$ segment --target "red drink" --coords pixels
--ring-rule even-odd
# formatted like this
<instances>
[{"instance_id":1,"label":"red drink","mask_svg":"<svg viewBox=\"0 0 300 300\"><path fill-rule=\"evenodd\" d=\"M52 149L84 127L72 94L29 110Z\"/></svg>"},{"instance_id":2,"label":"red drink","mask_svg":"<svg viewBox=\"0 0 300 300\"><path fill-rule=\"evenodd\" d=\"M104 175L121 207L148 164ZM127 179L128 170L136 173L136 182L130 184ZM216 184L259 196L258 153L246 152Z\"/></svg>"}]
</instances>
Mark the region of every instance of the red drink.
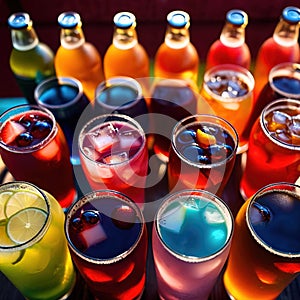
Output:
<instances>
[{"instance_id":1,"label":"red drink","mask_svg":"<svg viewBox=\"0 0 300 300\"><path fill-rule=\"evenodd\" d=\"M67 208L76 198L76 192L73 181L73 174L70 159L69 149L64 135L53 116L48 110L40 108L36 106L22 105L11 109L1 115L0 120L1 125L0 130L0 153L3 161L10 172L15 179L27 181L32 183L52 194L58 201L63 208Z\"/></svg>"},{"instance_id":2,"label":"red drink","mask_svg":"<svg viewBox=\"0 0 300 300\"><path fill-rule=\"evenodd\" d=\"M279 182L283 181L295 183L300 175L299 167L300 155L300 104L298 100L286 99L279 99L268 105L263 111L260 117L253 126L250 136L249 143L249 147L247 155L247 161L241 183L241 192L245 199L249 198L261 188L266 185L275 182Z\"/></svg>"},{"instance_id":3,"label":"red drink","mask_svg":"<svg viewBox=\"0 0 300 300\"><path fill-rule=\"evenodd\" d=\"M139 124L133 119L124 115L105 115L95 118L86 124L80 133L79 141L80 155L84 172L92 189L94 190L107 189L117 190L124 193L138 203L144 203L144 191L148 165L148 154L144 132Z\"/></svg>"},{"instance_id":4,"label":"red drink","mask_svg":"<svg viewBox=\"0 0 300 300\"><path fill-rule=\"evenodd\" d=\"M169 190L198 189L206 190L215 194L221 194L232 170L234 164L238 141L237 135L233 127L223 119L210 115L194 115L183 120L177 124L173 131L172 142L170 150L168 170L169 186Z\"/></svg>"},{"instance_id":5,"label":"red drink","mask_svg":"<svg viewBox=\"0 0 300 300\"><path fill-rule=\"evenodd\" d=\"M128 198L124 195L120 193L112 191L103 190L93 192L85 196L72 206L68 213L65 225L65 229L72 257L78 269L94 295L98 299L116 299L120 300L137 299L141 297L145 284L145 277L147 246L147 235L146 226L141 212L137 206Z\"/></svg>"}]
</instances>

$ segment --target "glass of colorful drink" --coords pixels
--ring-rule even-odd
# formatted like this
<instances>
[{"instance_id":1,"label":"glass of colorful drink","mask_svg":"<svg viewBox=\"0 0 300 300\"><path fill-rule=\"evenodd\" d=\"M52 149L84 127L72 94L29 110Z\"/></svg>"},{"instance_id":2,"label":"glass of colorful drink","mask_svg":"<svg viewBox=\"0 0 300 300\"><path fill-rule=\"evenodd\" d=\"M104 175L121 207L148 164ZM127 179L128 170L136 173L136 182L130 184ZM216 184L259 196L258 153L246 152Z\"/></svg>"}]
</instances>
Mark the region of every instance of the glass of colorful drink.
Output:
<instances>
[{"instance_id":1,"label":"glass of colorful drink","mask_svg":"<svg viewBox=\"0 0 300 300\"><path fill-rule=\"evenodd\" d=\"M268 184L275 182L283 181L295 183L300 176L299 164L300 160L300 101L292 99L278 99L266 106L261 115L254 125L251 132L249 140L249 148L247 154L247 159L246 164L241 181L240 188L241 193L245 200L255 194L259 189Z\"/></svg>"},{"instance_id":2,"label":"glass of colorful drink","mask_svg":"<svg viewBox=\"0 0 300 300\"><path fill-rule=\"evenodd\" d=\"M169 190L196 189L206 190L215 194L221 195L232 171L234 165L238 143L238 137L236 132L232 125L222 118L212 115L203 115L199 114L185 118L177 123L173 130L172 139L169 157L168 172Z\"/></svg>"},{"instance_id":3,"label":"glass of colorful drink","mask_svg":"<svg viewBox=\"0 0 300 300\"><path fill-rule=\"evenodd\" d=\"M146 260L148 239L146 227L143 216L138 206L126 196L124 194L110 190L98 190L85 195L71 207L67 214L65 225L65 230L72 258L79 271L83 277L91 291L97 299L117 299L121 300L136 299L140 299L144 289L145 283Z\"/></svg>"},{"instance_id":4,"label":"glass of colorful drink","mask_svg":"<svg viewBox=\"0 0 300 300\"><path fill-rule=\"evenodd\" d=\"M299 217L300 211L300 186L289 183L274 183L261 189L251 198L244 203L237 215L235 222L235 228L228 262L224 277L225 288L232 299L276 299L279 295L292 281L300 273L300 221Z\"/></svg>"},{"instance_id":5,"label":"glass of colorful drink","mask_svg":"<svg viewBox=\"0 0 300 300\"><path fill-rule=\"evenodd\" d=\"M36 88L34 93L37 104L50 110L61 127L66 137L71 154L71 161L73 165L78 165L80 161L78 151L75 151L75 148L72 149L74 134L77 122L82 112L90 102L83 92L82 84L77 79L69 77L52 77L41 82Z\"/></svg>"},{"instance_id":6,"label":"glass of colorful drink","mask_svg":"<svg viewBox=\"0 0 300 300\"><path fill-rule=\"evenodd\" d=\"M27 182L16 181L0 185L0 269L5 275L22 294L27 299L66 299L66 296L70 294L75 284L76 277L64 232L64 223L65 217L63 211L58 203L51 195L32 184Z\"/></svg>"},{"instance_id":7,"label":"glass of colorful drink","mask_svg":"<svg viewBox=\"0 0 300 300\"><path fill-rule=\"evenodd\" d=\"M250 117L242 135L244 139L249 139L250 132L255 122L259 117L265 106L266 106L273 101L281 98L294 99L298 99L300 102L300 64L288 62L279 64L272 68L269 74L269 81L264 87L260 93L254 106Z\"/></svg>"},{"instance_id":8,"label":"glass of colorful drink","mask_svg":"<svg viewBox=\"0 0 300 300\"><path fill-rule=\"evenodd\" d=\"M187 81L178 79L154 79L151 95L150 105L152 130L154 139L153 144L153 149L156 155L164 161L167 162L168 160L171 136L173 127L175 126L177 122L186 117L196 113L197 101L197 95L195 91Z\"/></svg>"},{"instance_id":9,"label":"glass of colorful drink","mask_svg":"<svg viewBox=\"0 0 300 300\"><path fill-rule=\"evenodd\" d=\"M220 198L208 192L200 190L185 190L168 195L164 200L157 213L153 228L152 240L152 244L158 287L158 293L162 299L208 299L208 298L225 263L228 256L233 230L233 218L229 208Z\"/></svg>"},{"instance_id":10,"label":"glass of colorful drink","mask_svg":"<svg viewBox=\"0 0 300 300\"><path fill-rule=\"evenodd\" d=\"M3 113L0 117L0 152L2 160L12 175L16 180L24 180L34 184L53 195L60 204L62 208L66 208L76 199L77 195L73 179L73 173L70 158L69 149L63 132L57 123L52 113L47 109L32 105L21 105L12 108Z\"/></svg>"},{"instance_id":11,"label":"glass of colorful drink","mask_svg":"<svg viewBox=\"0 0 300 300\"><path fill-rule=\"evenodd\" d=\"M89 121L81 128L79 135L79 145L80 157L84 173L88 181L90 186L93 190L106 189L117 190L125 194L135 201L143 205L144 199L147 171L148 171L148 152L145 134L139 123L129 116L118 114L110 114L106 115L100 115Z\"/></svg>"},{"instance_id":12,"label":"glass of colorful drink","mask_svg":"<svg viewBox=\"0 0 300 300\"><path fill-rule=\"evenodd\" d=\"M203 83L200 92L202 97L210 107L210 113L223 118L232 124L236 130L240 138L239 144L238 153L241 153L247 150L247 141L242 139L241 138L242 133L247 124L247 122L250 116L253 103L253 97L254 79L251 73L246 69L240 66L231 64L224 64L213 67L205 72ZM198 113L204 113L203 109L199 105L198 109Z\"/></svg>"}]
</instances>

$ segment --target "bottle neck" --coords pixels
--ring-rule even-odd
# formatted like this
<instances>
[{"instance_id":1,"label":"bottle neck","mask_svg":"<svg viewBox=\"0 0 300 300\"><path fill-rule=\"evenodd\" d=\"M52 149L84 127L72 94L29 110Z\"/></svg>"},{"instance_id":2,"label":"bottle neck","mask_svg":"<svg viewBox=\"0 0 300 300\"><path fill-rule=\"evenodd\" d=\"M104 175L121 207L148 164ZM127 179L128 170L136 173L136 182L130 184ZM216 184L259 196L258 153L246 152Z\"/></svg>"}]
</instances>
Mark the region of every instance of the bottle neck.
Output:
<instances>
[{"instance_id":1,"label":"bottle neck","mask_svg":"<svg viewBox=\"0 0 300 300\"><path fill-rule=\"evenodd\" d=\"M39 42L39 40L35 31L32 26L28 26L27 28L21 29L12 29L11 32L12 44L14 48L21 51L25 51L30 50L37 46Z\"/></svg>"},{"instance_id":2,"label":"bottle neck","mask_svg":"<svg viewBox=\"0 0 300 300\"><path fill-rule=\"evenodd\" d=\"M83 31L81 27L82 26L78 26L74 28L62 28L60 38L61 46L67 49L74 49L79 47L85 43L85 39Z\"/></svg>"},{"instance_id":3,"label":"bottle neck","mask_svg":"<svg viewBox=\"0 0 300 300\"><path fill-rule=\"evenodd\" d=\"M171 48L178 49L186 47L190 42L190 37L188 28L184 27L185 28L175 28L171 26L168 26L166 31L165 38L165 44Z\"/></svg>"},{"instance_id":4,"label":"bottle neck","mask_svg":"<svg viewBox=\"0 0 300 300\"><path fill-rule=\"evenodd\" d=\"M288 47L289 46L293 46L298 42L299 32L299 25L286 22L285 20L281 19L281 20L276 27L273 34L273 38L277 44Z\"/></svg>"},{"instance_id":5,"label":"bottle neck","mask_svg":"<svg viewBox=\"0 0 300 300\"><path fill-rule=\"evenodd\" d=\"M113 36L113 44L116 48L121 49L129 49L134 47L138 42L137 34L135 28L133 27L128 28L124 29L124 28L115 27L114 33Z\"/></svg>"},{"instance_id":6,"label":"bottle neck","mask_svg":"<svg viewBox=\"0 0 300 300\"><path fill-rule=\"evenodd\" d=\"M245 42L245 26L238 26L230 23L226 23L222 31L220 36L220 40L225 46L232 47L238 47L242 46Z\"/></svg>"}]
</instances>

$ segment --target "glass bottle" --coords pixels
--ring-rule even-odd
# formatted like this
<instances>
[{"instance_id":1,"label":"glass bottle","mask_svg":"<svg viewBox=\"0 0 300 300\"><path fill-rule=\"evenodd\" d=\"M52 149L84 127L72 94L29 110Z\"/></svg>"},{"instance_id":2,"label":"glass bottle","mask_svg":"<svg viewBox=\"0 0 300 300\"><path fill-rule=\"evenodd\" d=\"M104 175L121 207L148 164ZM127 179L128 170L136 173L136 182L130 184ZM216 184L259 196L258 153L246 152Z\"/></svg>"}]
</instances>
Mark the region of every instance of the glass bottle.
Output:
<instances>
[{"instance_id":1,"label":"glass bottle","mask_svg":"<svg viewBox=\"0 0 300 300\"><path fill-rule=\"evenodd\" d=\"M11 15L8 19L8 25L11 31L12 49L9 61L10 66L18 85L24 96L29 103L35 104L34 91L39 82L47 78L55 75L54 62L54 52L45 44L40 42L29 14L23 12L19 12Z\"/></svg>"},{"instance_id":2,"label":"glass bottle","mask_svg":"<svg viewBox=\"0 0 300 300\"><path fill-rule=\"evenodd\" d=\"M196 49L190 40L189 25L190 27L190 18L189 14L183 11L171 11L167 17L167 27L164 42L161 44L156 53L154 63L154 76L156 77L174 79L183 79L191 82L197 84L198 79L199 57Z\"/></svg>"},{"instance_id":3,"label":"glass bottle","mask_svg":"<svg viewBox=\"0 0 300 300\"><path fill-rule=\"evenodd\" d=\"M94 100L96 87L104 80L103 68L101 55L100 54L94 45L86 41L82 27L82 23L80 15L75 12L70 11L59 14L58 23L61 29L60 38L60 42L61 44L56 53L54 62L57 76L68 77L73 77L77 79L81 82L85 94L91 102Z\"/></svg>"},{"instance_id":4,"label":"glass bottle","mask_svg":"<svg viewBox=\"0 0 300 300\"><path fill-rule=\"evenodd\" d=\"M114 31L112 40L112 44L108 48L104 56L104 69L105 77L108 79L112 77L127 76L136 79L142 86L144 95L148 89L148 81L150 74L150 64L149 57L143 46L139 43L136 28L136 19L135 15L129 12L120 12L115 15L113 20L114 24Z\"/></svg>"},{"instance_id":5,"label":"glass bottle","mask_svg":"<svg viewBox=\"0 0 300 300\"><path fill-rule=\"evenodd\" d=\"M298 43L300 15L300 8L290 6L283 9L280 19L274 31L273 36L268 38L261 46L258 52L254 70L255 85L254 94L254 103L257 101L259 94L263 88L268 82L269 71L278 64L286 62L299 62L300 56L300 48Z\"/></svg>"},{"instance_id":6,"label":"glass bottle","mask_svg":"<svg viewBox=\"0 0 300 300\"><path fill-rule=\"evenodd\" d=\"M236 64L241 66L249 70L251 63L251 54L248 46L245 41L245 30L248 23L248 15L243 11L238 9L234 9L227 12L226 17L226 21L221 33L220 38L213 43L210 47L207 55L206 64L206 70L207 70L214 66L222 64Z\"/></svg>"}]
</instances>

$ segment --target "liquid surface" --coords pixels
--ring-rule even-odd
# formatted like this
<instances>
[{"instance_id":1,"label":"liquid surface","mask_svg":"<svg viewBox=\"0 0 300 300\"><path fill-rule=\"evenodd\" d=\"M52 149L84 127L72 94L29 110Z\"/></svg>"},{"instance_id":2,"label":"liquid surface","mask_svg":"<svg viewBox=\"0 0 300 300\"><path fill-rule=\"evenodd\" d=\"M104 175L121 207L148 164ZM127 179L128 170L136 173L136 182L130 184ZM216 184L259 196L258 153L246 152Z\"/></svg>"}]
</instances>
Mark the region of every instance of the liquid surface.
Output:
<instances>
[{"instance_id":1,"label":"liquid surface","mask_svg":"<svg viewBox=\"0 0 300 300\"><path fill-rule=\"evenodd\" d=\"M195 198L191 197L181 198L181 200L173 202L167 206L159 220L159 232L162 239L167 246L175 252L179 254L195 257L205 257L215 253L223 247L228 238L228 231L224 216L218 207L213 203L201 198Z\"/></svg>"},{"instance_id":2,"label":"liquid surface","mask_svg":"<svg viewBox=\"0 0 300 300\"><path fill-rule=\"evenodd\" d=\"M250 209L250 221L254 230L261 239L270 247L276 250L288 253L300 253L300 236L299 232L300 224L300 220L299 216L300 210L300 196L290 192L277 190L265 193L257 199L257 202L269 211L269 216L265 217L259 213L259 209L252 205Z\"/></svg>"},{"instance_id":3,"label":"liquid surface","mask_svg":"<svg viewBox=\"0 0 300 300\"><path fill-rule=\"evenodd\" d=\"M128 124L124 122L108 122L95 127L84 136L82 146L83 150L87 156L91 159L101 163L110 164L114 164L121 163L128 160L132 157L138 152L141 147L143 143L143 138L137 129Z\"/></svg>"},{"instance_id":4,"label":"liquid surface","mask_svg":"<svg viewBox=\"0 0 300 300\"><path fill-rule=\"evenodd\" d=\"M300 95L300 80L296 78L285 76L276 76L278 77L274 77L272 81L273 81L274 86L280 91L285 92L283 93L293 94L297 96L299 99Z\"/></svg>"},{"instance_id":5,"label":"liquid surface","mask_svg":"<svg viewBox=\"0 0 300 300\"><path fill-rule=\"evenodd\" d=\"M90 257L101 259L106 259L113 258L125 252L132 247L137 240L141 231L142 226L140 220L137 215L135 210L129 205L123 201L108 197L107 198L103 197L92 201L91 203L86 203L76 211L70 220L70 223L68 228L71 241L79 250Z\"/></svg>"}]
</instances>

